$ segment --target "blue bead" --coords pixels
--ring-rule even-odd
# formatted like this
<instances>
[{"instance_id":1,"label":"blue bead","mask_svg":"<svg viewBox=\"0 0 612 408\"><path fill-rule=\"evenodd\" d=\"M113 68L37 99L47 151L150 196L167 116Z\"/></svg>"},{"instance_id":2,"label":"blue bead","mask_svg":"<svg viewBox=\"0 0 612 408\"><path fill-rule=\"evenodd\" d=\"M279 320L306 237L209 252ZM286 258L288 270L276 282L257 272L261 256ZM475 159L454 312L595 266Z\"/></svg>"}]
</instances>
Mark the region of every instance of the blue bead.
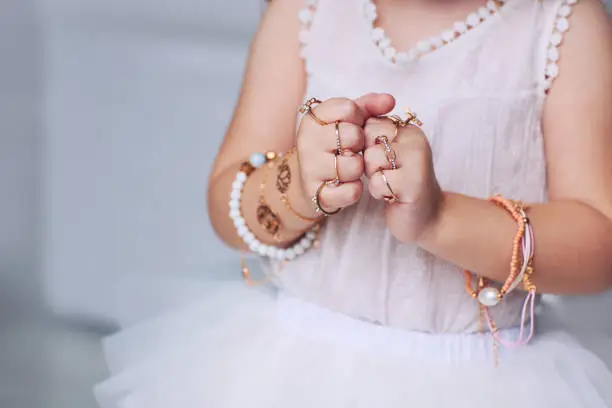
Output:
<instances>
[{"instance_id":1,"label":"blue bead","mask_svg":"<svg viewBox=\"0 0 612 408\"><path fill-rule=\"evenodd\" d=\"M261 153L253 153L250 157L249 161L251 165L255 168L258 168L262 166L266 163L266 158L265 154Z\"/></svg>"}]
</instances>

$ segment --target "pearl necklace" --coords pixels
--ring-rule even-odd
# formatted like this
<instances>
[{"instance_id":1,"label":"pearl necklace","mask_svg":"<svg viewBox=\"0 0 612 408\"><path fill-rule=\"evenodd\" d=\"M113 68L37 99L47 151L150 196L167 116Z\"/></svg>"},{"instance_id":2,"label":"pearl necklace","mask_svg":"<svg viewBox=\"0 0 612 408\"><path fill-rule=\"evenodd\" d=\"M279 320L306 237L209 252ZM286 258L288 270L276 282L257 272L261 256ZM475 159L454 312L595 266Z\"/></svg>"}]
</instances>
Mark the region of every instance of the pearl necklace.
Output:
<instances>
[{"instance_id":1,"label":"pearl necklace","mask_svg":"<svg viewBox=\"0 0 612 408\"><path fill-rule=\"evenodd\" d=\"M485 6L468 15L465 21L456 22L451 29L445 30L441 34L419 42L416 46L405 52L398 52L392 44L391 40L386 34L384 29L380 27L375 27L374 23L378 18L376 5L370 0L361 0L363 13L366 20L371 26L371 37L386 59L399 65L416 60L427 54L431 53L455 41L460 37L492 17L496 15L506 0L488 0Z\"/></svg>"}]
</instances>

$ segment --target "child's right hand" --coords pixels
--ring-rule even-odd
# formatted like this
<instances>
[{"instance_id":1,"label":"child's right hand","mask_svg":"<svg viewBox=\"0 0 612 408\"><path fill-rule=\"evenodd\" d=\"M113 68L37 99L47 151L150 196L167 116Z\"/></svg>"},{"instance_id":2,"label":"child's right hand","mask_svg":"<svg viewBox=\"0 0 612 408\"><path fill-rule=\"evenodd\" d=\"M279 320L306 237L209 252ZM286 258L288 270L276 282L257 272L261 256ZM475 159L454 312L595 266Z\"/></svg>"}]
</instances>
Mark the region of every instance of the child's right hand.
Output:
<instances>
[{"instance_id":1,"label":"child's right hand","mask_svg":"<svg viewBox=\"0 0 612 408\"><path fill-rule=\"evenodd\" d=\"M334 180L337 176L334 164L334 156L337 150L335 122L339 121L339 129L343 155L338 156L338 174L341 184L336 186L330 185L324 187L319 195L321 207L328 212L353 205L360 199L363 189L361 177L364 172L363 157L359 154L364 149L365 143L364 124L368 118L387 114L395 107L395 99L390 94L376 94L372 93L363 96L356 100L341 98L332 98L313 108L314 114L329 125L322 126L309 114L304 115L298 129L297 146L302 190L304 202L312 206L311 201L321 183L327 180Z\"/></svg>"}]
</instances>

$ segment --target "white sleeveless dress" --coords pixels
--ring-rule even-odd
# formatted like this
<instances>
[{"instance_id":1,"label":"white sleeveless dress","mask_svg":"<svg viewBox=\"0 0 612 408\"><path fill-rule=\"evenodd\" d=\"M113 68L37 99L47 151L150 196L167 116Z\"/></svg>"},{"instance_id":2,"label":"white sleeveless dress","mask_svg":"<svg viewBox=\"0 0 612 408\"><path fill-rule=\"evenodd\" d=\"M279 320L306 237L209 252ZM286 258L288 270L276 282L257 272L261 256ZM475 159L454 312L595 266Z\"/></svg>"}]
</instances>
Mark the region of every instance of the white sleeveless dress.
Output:
<instances>
[{"instance_id":1,"label":"white sleeveless dress","mask_svg":"<svg viewBox=\"0 0 612 408\"><path fill-rule=\"evenodd\" d=\"M358 204L329 219L323 231L320 246L282 268L272 263L266 264L279 290L251 289L240 283L214 283L202 300L115 335L104 342L112 377L95 389L102 408L171 408L425 407L540 407L597 408L612 407L612 374L602 361L561 332L540 332L529 345L515 350L499 349L499 366L495 367L491 335L478 333L478 305L465 291L461 271L414 246L397 242L385 227L382 204L364 195ZM369 92L389 92L397 98L399 108L409 106L420 114L433 150L436 174L443 189L483 198L498 194L532 203L546 200L545 160L541 127L542 106L558 69L555 62L562 53L561 41L571 14L572 0L508 0L501 10L483 20L476 13L466 20L474 27L447 45L417 58L418 49L399 55L385 39L379 48L372 38L373 3L361 0L310 0L300 16L304 23L302 52L308 76L308 95L323 99L339 96L353 98ZM524 294L515 293L491 311L504 337L516 337ZM464 31L460 23L454 29Z\"/></svg>"}]
</instances>

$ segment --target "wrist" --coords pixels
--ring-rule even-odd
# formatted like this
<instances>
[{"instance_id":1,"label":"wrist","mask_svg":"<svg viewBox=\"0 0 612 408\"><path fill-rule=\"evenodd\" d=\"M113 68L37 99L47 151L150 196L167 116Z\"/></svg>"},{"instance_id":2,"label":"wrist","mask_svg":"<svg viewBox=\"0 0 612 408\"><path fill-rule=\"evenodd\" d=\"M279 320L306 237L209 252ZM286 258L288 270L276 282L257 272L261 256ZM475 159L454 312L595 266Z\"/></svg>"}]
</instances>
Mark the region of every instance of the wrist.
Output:
<instances>
[{"instance_id":1,"label":"wrist","mask_svg":"<svg viewBox=\"0 0 612 408\"><path fill-rule=\"evenodd\" d=\"M433 248L438 240L438 238L441 234L447 216L449 211L449 203L452 199L452 194L440 190L440 195L432 210L429 221L417 239L415 244L425 249Z\"/></svg>"}]
</instances>

